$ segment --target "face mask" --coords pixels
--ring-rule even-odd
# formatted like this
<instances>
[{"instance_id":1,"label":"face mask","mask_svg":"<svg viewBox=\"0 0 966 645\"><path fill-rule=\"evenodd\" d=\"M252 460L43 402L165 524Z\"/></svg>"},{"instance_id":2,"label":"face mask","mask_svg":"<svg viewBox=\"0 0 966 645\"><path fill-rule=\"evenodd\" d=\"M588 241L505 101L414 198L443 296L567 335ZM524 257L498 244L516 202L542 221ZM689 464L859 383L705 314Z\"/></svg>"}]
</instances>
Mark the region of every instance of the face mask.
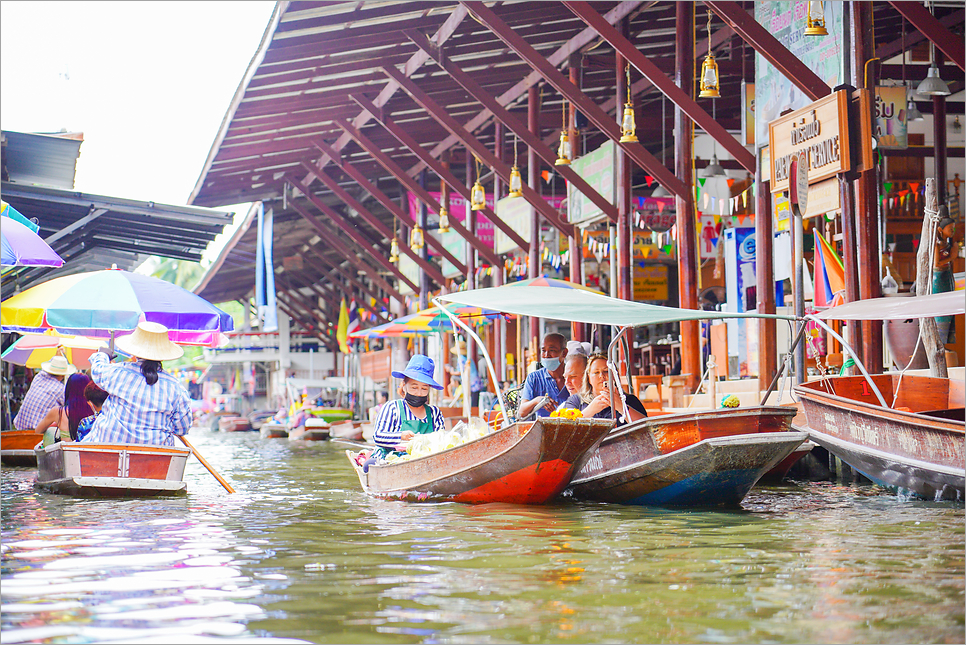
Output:
<instances>
[{"instance_id":1,"label":"face mask","mask_svg":"<svg viewBox=\"0 0 966 645\"><path fill-rule=\"evenodd\" d=\"M428 400L428 395L420 396L415 395L407 392L405 399L406 403L412 407L416 408L423 407Z\"/></svg>"},{"instance_id":2,"label":"face mask","mask_svg":"<svg viewBox=\"0 0 966 645\"><path fill-rule=\"evenodd\" d=\"M542 365L546 368L548 372L552 372L556 370L560 366L560 362L559 358L551 358L547 359L542 359Z\"/></svg>"}]
</instances>

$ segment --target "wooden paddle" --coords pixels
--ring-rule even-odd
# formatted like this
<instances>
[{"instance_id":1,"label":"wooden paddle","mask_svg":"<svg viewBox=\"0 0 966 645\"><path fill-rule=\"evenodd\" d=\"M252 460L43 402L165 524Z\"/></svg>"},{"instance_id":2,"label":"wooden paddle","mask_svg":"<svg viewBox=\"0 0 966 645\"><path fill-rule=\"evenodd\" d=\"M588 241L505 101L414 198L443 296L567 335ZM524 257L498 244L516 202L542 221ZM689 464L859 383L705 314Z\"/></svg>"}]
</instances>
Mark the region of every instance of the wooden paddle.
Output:
<instances>
[{"instance_id":1,"label":"wooden paddle","mask_svg":"<svg viewBox=\"0 0 966 645\"><path fill-rule=\"evenodd\" d=\"M221 475L217 473L207 461L188 441L184 436L179 436L179 439L191 450L194 455L201 463L216 479L226 490L229 493L234 493L235 491Z\"/></svg>"}]
</instances>

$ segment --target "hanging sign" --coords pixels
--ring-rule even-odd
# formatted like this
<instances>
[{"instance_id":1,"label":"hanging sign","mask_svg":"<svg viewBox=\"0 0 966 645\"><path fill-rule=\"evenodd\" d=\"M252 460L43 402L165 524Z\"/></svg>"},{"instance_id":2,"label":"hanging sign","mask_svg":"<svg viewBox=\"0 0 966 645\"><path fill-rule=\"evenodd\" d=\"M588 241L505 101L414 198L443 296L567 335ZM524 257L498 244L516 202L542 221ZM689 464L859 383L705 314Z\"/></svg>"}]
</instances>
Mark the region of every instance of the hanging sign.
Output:
<instances>
[{"instance_id":1,"label":"hanging sign","mask_svg":"<svg viewBox=\"0 0 966 645\"><path fill-rule=\"evenodd\" d=\"M851 169L851 158L849 144L848 91L840 90L818 100L806 107L776 119L769 124L770 170L770 189L774 193L788 190L792 160L802 153L807 156L808 183L813 184Z\"/></svg>"},{"instance_id":2,"label":"hanging sign","mask_svg":"<svg viewBox=\"0 0 966 645\"><path fill-rule=\"evenodd\" d=\"M875 87L875 101L874 105L875 115L875 134L880 148L904 148L908 146L906 111L906 86L881 87Z\"/></svg>"},{"instance_id":3,"label":"hanging sign","mask_svg":"<svg viewBox=\"0 0 966 645\"><path fill-rule=\"evenodd\" d=\"M791 164L791 177L789 186L790 190L789 198L794 212L799 216L803 216L807 209L808 201L808 175L806 154L803 150L797 157L793 157Z\"/></svg>"}]
</instances>

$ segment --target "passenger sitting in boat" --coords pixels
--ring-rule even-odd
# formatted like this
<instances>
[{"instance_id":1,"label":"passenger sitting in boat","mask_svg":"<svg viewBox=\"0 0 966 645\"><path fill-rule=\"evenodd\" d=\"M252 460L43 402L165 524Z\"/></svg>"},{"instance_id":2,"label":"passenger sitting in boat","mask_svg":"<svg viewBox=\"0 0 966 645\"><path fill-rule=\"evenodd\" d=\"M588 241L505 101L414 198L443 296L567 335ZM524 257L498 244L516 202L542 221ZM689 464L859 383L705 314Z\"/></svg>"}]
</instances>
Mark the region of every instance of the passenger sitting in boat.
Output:
<instances>
[{"instance_id":1,"label":"passenger sitting in boat","mask_svg":"<svg viewBox=\"0 0 966 645\"><path fill-rule=\"evenodd\" d=\"M564 366L563 362L567 355L564 337L558 333L551 333L544 337L541 352L541 368L527 375L525 383L520 395L521 400L518 410L518 418L523 419L531 415L536 410L537 417L546 417L567 399L569 393L565 387L563 375ZM544 396L549 397L549 401L540 406Z\"/></svg>"},{"instance_id":2,"label":"passenger sitting in boat","mask_svg":"<svg viewBox=\"0 0 966 645\"><path fill-rule=\"evenodd\" d=\"M93 411L93 415L84 418L78 423L76 431L76 441L82 441L90 432L109 394L90 380L84 390L84 396Z\"/></svg>"},{"instance_id":3,"label":"passenger sitting in boat","mask_svg":"<svg viewBox=\"0 0 966 645\"><path fill-rule=\"evenodd\" d=\"M191 408L187 390L177 379L162 370L160 361L176 359L183 355L183 349L168 339L168 328L157 323L141 322L133 334L117 339L117 347L132 356L136 362L112 365L107 354L98 351L90 358L93 381L110 394L84 442L175 445L174 437L188 433L191 422Z\"/></svg>"},{"instance_id":4,"label":"passenger sitting in boat","mask_svg":"<svg viewBox=\"0 0 966 645\"><path fill-rule=\"evenodd\" d=\"M610 397L607 358L605 353L594 353L589 357L580 392L571 396L560 408L565 409L577 409L582 411L585 418L600 418L609 419L614 418L610 405ZM614 397L615 405L620 414L616 421L615 427L647 417L645 407L636 396L625 392L626 408L622 405L620 394L616 393Z\"/></svg>"},{"instance_id":5,"label":"passenger sitting in boat","mask_svg":"<svg viewBox=\"0 0 966 645\"><path fill-rule=\"evenodd\" d=\"M90 377L83 373L76 373L68 377L65 389L65 405L52 408L35 429L36 433L43 434L48 428L52 428L59 433L61 439L67 441L77 441L77 432L78 424L83 420L92 416L94 412L84 395L85 389L91 381Z\"/></svg>"},{"instance_id":6,"label":"passenger sitting in boat","mask_svg":"<svg viewBox=\"0 0 966 645\"><path fill-rule=\"evenodd\" d=\"M434 361L425 355L416 354L410 360L406 368L401 372L392 372L393 377L403 379L402 390L405 394L404 398L389 402L382 409L375 424L373 439L378 447L370 454L363 467L366 472L371 464L395 452L403 453L411 440L418 434L426 434L445 430L444 419L439 409L427 403L430 387L439 390L444 389L433 378L435 367Z\"/></svg>"},{"instance_id":7,"label":"passenger sitting in boat","mask_svg":"<svg viewBox=\"0 0 966 645\"><path fill-rule=\"evenodd\" d=\"M578 394L582 386L584 375L586 371L587 363L590 352L590 343L583 343L576 341L569 341L567 345L568 347L568 352L563 373L565 386L571 396ZM557 408L561 410L566 403L566 401Z\"/></svg>"},{"instance_id":8,"label":"passenger sitting in boat","mask_svg":"<svg viewBox=\"0 0 966 645\"><path fill-rule=\"evenodd\" d=\"M48 361L41 364L41 371L36 373L24 398L20 408L14 420L14 427L19 430L34 430L46 416L52 408L63 407L65 399L65 388L64 379L71 371L72 367L64 356L56 355Z\"/></svg>"}]
</instances>

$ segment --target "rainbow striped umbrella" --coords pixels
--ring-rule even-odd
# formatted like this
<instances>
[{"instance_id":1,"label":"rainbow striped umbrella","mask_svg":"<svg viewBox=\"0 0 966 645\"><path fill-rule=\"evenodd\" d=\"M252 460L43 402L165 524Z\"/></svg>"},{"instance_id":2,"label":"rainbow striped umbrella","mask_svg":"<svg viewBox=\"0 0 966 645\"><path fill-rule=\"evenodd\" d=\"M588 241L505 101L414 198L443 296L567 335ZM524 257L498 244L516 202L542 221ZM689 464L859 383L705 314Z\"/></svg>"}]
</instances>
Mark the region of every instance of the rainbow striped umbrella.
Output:
<instances>
[{"instance_id":1,"label":"rainbow striped umbrella","mask_svg":"<svg viewBox=\"0 0 966 645\"><path fill-rule=\"evenodd\" d=\"M189 291L160 279L116 269L112 269L65 276L50 280L13 296L0 303L0 327L5 331L41 333L50 328L62 334L102 338L131 334L141 320L159 323L167 327L171 341L185 345L219 346L224 340L224 332L234 330L231 316Z\"/></svg>"},{"instance_id":2,"label":"rainbow striped umbrella","mask_svg":"<svg viewBox=\"0 0 966 645\"><path fill-rule=\"evenodd\" d=\"M90 367L90 356L95 352L106 348L107 344L101 340L75 336L59 336L47 334L31 334L23 336L0 355L4 361L34 369L40 368L42 363L48 361L58 353L62 353L70 364L81 369L86 369Z\"/></svg>"},{"instance_id":3,"label":"rainbow striped umbrella","mask_svg":"<svg viewBox=\"0 0 966 645\"><path fill-rule=\"evenodd\" d=\"M12 206L0 200L0 214L4 219L0 228L0 266L42 266L59 267L63 265L64 261L36 232L36 228Z\"/></svg>"},{"instance_id":4,"label":"rainbow striped umbrella","mask_svg":"<svg viewBox=\"0 0 966 645\"><path fill-rule=\"evenodd\" d=\"M348 335L350 339L427 336L439 332L453 332L453 326L448 317L435 307L431 307L421 311L401 317L390 322L371 328L354 332ZM452 303L446 306L447 310L467 323L480 325L485 324L501 314L496 311Z\"/></svg>"},{"instance_id":5,"label":"rainbow striped umbrella","mask_svg":"<svg viewBox=\"0 0 966 645\"><path fill-rule=\"evenodd\" d=\"M515 287L528 286L582 290L600 294L600 290L577 283L548 277L545 274L535 278L519 281L507 284L506 287Z\"/></svg>"}]
</instances>

